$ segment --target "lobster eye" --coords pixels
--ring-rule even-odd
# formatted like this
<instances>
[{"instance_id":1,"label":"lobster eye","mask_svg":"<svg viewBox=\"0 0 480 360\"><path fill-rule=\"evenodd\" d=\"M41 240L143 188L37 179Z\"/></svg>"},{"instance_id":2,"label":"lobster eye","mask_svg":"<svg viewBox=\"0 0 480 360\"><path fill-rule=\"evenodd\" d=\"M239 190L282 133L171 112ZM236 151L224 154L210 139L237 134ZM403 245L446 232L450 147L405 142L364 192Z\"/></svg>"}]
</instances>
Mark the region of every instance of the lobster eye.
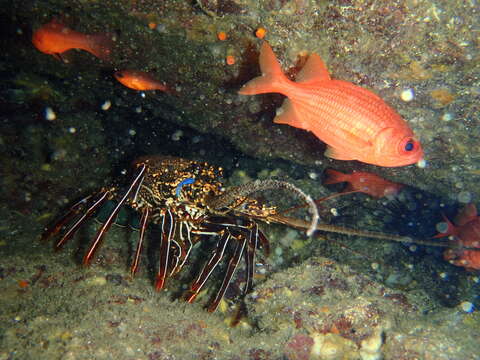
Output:
<instances>
[{"instance_id":1,"label":"lobster eye","mask_svg":"<svg viewBox=\"0 0 480 360\"><path fill-rule=\"evenodd\" d=\"M414 140L411 140L407 141L405 145L404 150L408 152L412 151L415 147L415 145L413 141Z\"/></svg>"}]
</instances>

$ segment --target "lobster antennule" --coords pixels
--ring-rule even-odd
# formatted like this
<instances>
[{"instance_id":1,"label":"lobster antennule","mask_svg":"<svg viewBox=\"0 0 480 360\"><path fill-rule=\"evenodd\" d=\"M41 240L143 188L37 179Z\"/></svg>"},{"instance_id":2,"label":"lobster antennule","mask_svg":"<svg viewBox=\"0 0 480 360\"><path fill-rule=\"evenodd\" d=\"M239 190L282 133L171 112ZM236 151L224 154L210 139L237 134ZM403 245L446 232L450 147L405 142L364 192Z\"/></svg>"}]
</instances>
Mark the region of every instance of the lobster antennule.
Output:
<instances>
[{"instance_id":1,"label":"lobster antennule","mask_svg":"<svg viewBox=\"0 0 480 360\"><path fill-rule=\"evenodd\" d=\"M312 217L309 226L306 228L308 236L311 236L315 230L316 230L319 218L318 210L314 202L310 196L306 194L300 189L292 184L284 181L270 179L266 180L259 180L230 188L222 194L208 199L207 206L213 210L219 211L220 209L231 207L239 197L245 197L255 192L268 190L285 189L294 193L305 201L308 205Z\"/></svg>"},{"instance_id":2,"label":"lobster antennule","mask_svg":"<svg viewBox=\"0 0 480 360\"><path fill-rule=\"evenodd\" d=\"M385 233L372 231L359 230L327 224L318 224L316 230L352 236L358 236L368 238L386 240L404 243L414 243L420 245L457 249L477 251L480 251L480 248L478 248L467 246L451 241L442 242L417 239L411 237ZM306 221L277 214L278 215L273 215L268 218L269 221L275 222L301 229L306 229L309 225Z\"/></svg>"}]
</instances>

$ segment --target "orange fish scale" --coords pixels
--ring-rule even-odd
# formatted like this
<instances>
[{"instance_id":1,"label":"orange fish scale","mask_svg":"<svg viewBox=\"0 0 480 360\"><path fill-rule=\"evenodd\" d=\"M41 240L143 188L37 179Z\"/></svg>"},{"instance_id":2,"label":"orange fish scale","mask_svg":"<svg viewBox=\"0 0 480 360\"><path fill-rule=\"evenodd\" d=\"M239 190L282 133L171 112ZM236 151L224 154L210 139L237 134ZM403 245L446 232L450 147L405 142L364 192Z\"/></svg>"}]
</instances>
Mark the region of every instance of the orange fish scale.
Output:
<instances>
[{"instance_id":1,"label":"orange fish scale","mask_svg":"<svg viewBox=\"0 0 480 360\"><path fill-rule=\"evenodd\" d=\"M346 132L358 137L360 145L371 140L375 135L385 127L392 126L399 127L392 120L390 124L383 120L399 117L385 107L369 94L358 93L358 87L352 88L349 83L341 81L331 81L322 87L301 89L301 84L292 83L296 90L285 91L285 95L291 100L302 115L310 130L320 137L317 133L321 128L321 137L330 136L334 139L330 141L333 146L343 147L344 143L336 145L335 138Z\"/></svg>"},{"instance_id":2,"label":"orange fish scale","mask_svg":"<svg viewBox=\"0 0 480 360\"><path fill-rule=\"evenodd\" d=\"M264 42L260 51L259 61L262 75L251 80L240 89L239 94L252 95L273 92L280 93L288 97L274 121L280 123L311 131L321 140L328 145L325 155L332 158L342 160L357 160L376 165L392 167L409 165L418 162L423 156L423 150L405 121L377 95L370 91L345 81L332 80L325 65L319 56L315 54L311 55L297 76L297 82L289 80L283 73L281 67L268 43Z\"/></svg>"}]
</instances>

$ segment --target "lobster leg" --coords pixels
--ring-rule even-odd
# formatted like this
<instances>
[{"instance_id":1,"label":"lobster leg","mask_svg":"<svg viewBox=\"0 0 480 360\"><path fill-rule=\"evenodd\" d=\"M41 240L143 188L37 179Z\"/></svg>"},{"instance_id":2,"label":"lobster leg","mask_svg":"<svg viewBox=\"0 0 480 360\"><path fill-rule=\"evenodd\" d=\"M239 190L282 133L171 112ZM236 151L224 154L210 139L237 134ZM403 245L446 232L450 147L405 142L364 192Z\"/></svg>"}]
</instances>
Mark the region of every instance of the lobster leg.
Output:
<instances>
[{"instance_id":1,"label":"lobster leg","mask_svg":"<svg viewBox=\"0 0 480 360\"><path fill-rule=\"evenodd\" d=\"M70 228L62 237L61 239L56 242L55 247L56 250L60 250L63 245L70 239L72 238L80 227L94 212L109 196L111 192L109 190L102 193L100 197L94 201L84 213Z\"/></svg>"},{"instance_id":2,"label":"lobster leg","mask_svg":"<svg viewBox=\"0 0 480 360\"><path fill-rule=\"evenodd\" d=\"M83 259L83 264L88 265L92 259L94 254L98 248L106 233L109 229L113 223L117 215L121 208L128 198L130 194L134 191L136 191L143 181L144 175L147 165L143 164L139 166L140 170L130 186L125 193L122 198L112 212L103 225L98 231L94 239L92 244Z\"/></svg>"},{"instance_id":3,"label":"lobster leg","mask_svg":"<svg viewBox=\"0 0 480 360\"><path fill-rule=\"evenodd\" d=\"M251 290L253 286L253 280L255 264L255 252L258 246L259 232L258 226L255 222L253 228L249 232L249 238L248 242L247 251L245 254L246 268L246 280L244 290L245 295Z\"/></svg>"},{"instance_id":4,"label":"lobster leg","mask_svg":"<svg viewBox=\"0 0 480 360\"><path fill-rule=\"evenodd\" d=\"M241 236L242 237L237 238L238 242L234 253L229 262L226 273L223 280L222 284L214 299L208 308L208 312L214 312L218 306L225 293L238 265L238 263L244 251L245 247L247 241L245 237Z\"/></svg>"},{"instance_id":5,"label":"lobster leg","mask_svg":"<svg viewBox=\"0 0 480 360\"><path fill-rule=\"evenodd\" d=\"M166 213L162 218L161 241L160 248L159 269L156 278L155 289L159 291L164 288L165 282L167 276L168 268L171 258L171 244L175 231L175 221L172 213L169 208ZM168 214L168 226L166 226L166 220Z\"/></svg>"},{"instance_id":6,"label":"lobster leg","mask_svg":"<svg viewBox=\"0 0 480 360\"><path fill-rule=\"evenodd\" d=\"M223 257L226 248L231 237L231 234L227 231L223 231L221 236L217 243L216 249L206 265L205 265L197 279L192 285L188 295L186 298L186 302L192 303L201 290L211 274Z\"/></svg>"},{"instance_id":7,"label":"lobster leg","mask_svg":"<svg viewBox=\"0 0 480 360\"><path fill-rule=\"evenodd\" d=\"M51 226L45 228L43 233L41 237L41 241L46 240L52 236L56 235L63 227L69 221L76 215L80 212L80 208L93 196L89 195L89 196L85 197L79 201L70 208L67 213L63 215L60 219Z\"/></svg>"},{"instance_id":8,"label":"lobster leg","mask_svg":"<svg viewBox=\"0 0 480 360\"><path fill-rule=\"evenodd\" d=\"M181 253L179 257L179 261L173 269L171 275L174 274L182 269L190 254L193 244L191 237L191 230L188 224L180 223L180 238L181 242L180 246L181 250ZM182 231L184 226L186 230L186 236L184 236Z\"/></svg>"},{"instance_id":9,"label":"lobster leg","mask_svg":"<svg viewBox=\"0 0 480 360\"><path fill-rule=\"evenodd\" d=\"M147 207L142 211L142 216L140 222L140 232L133 263L132 262L131 269L131 275L133 276L137 273L139 265L140 257L142 250L143 242L148 221L150 211L148 207Z\"/></svg>"}]
</instances>

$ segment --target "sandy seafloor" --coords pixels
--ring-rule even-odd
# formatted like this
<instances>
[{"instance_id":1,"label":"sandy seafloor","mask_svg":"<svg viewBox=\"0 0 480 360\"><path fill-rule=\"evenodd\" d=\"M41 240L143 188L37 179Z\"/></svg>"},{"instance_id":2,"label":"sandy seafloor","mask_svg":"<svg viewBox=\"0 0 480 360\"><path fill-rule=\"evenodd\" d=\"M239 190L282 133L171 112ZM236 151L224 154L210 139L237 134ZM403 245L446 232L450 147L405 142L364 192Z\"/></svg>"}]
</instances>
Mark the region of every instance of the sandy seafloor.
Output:
<instances>
[{"instance_id":1,"label":"sandy seafloor","mask_svg":"<svg viewBox=\"0 0 480 360\"><path fill-rule=\"evenodd\" d=\"M418 288L408 291L389 288L377 280L383 271L359 271L339 262L312 254L304 261L295 265L280 267L267 275L257 276L254 292L246 300L247 313L235 327L230 326L237 310L235 303L228 300L213 314L203 309L206 297L193 304L189 304L178 298L180 282L170 278L169 292L154 292L150 272L144 266L133 282L127 268L129 236L124 228L113 228L93 265L87 268L76 265L78 256L73 245L55 254L50 245L39 242L38 228L19 216L11 216L14 235L1 247L0 268L0 341L0 359L326 359L478 359L479 312L467 313L460 305L448 308L439 306L425 290ZM94 222L82 236L89 237L97 226ZM475 286L470 276L470 286Z\"/></svg>"},{"instance_id":2,"label":"sandy seafloor","mask_svg":"<svg viewBox=\"0 0 480 360\"><path fill-rule=\"evenodd\" d=\"M137 231L113 226L90 267L80 266L80 260L99 225L91 218L61 252L53 252L53 239L41 243L42 230L74 201L107 184L128 184L128 165L138 156L161 154L209 162L224 168L226 187L258 179L276 178L291 182L316 199L343 190L343 186L321 187L322 173L327 167L346 171L370 171L405 186L397 199L374 199L360 193L320 204L321 221L362 230L380 231L426 239L436 234L443 213L451 220L466 203L478 203L480 167L479 137L480 119L479 5L477 1L256 0L28 1L1 0L0 5L0 75L0 360L77 359L129 359L376 360L468 360L480 359L480 274L445 262L442 248L320 233L310 238L288 226L260 224L273 250L267 259L259 252L253 292L242 299L240 292L246 274L243 262L217 312L209 313L204 308L222 278L215 273L196 302L188 305L182 297L196 273L190 265L160 293L154 287L156 233L151 234L139 274L133 280L128 271ZM324 145L310 132L272 123L275 111L284 98L278 95L241 96L236 93L245 82L258 75L258 51L262 42L255 34L260 25L267 30L267 37L288 76L295 77L309 52L319 53L333 76L373 90L405 118L424 146L426 162L423 167L382 168L357 162L337 161L323 157ZM83 33L107 33L116 38L110 61L102 61L84 51L69 51L59 60L32 47L32 33L54 18ZM172 88L173 94L136 92L119 84L111 74L123 67L147 71ZM298 205L289 194L272 192L258 195L259 199L282 208ZM194 251L192 262L199 268L209 252ZM236 64L226 65L226 55L234 55ZM227 41L219 41L218 32L227 32Z\"/></svg>"}]
</instances>

